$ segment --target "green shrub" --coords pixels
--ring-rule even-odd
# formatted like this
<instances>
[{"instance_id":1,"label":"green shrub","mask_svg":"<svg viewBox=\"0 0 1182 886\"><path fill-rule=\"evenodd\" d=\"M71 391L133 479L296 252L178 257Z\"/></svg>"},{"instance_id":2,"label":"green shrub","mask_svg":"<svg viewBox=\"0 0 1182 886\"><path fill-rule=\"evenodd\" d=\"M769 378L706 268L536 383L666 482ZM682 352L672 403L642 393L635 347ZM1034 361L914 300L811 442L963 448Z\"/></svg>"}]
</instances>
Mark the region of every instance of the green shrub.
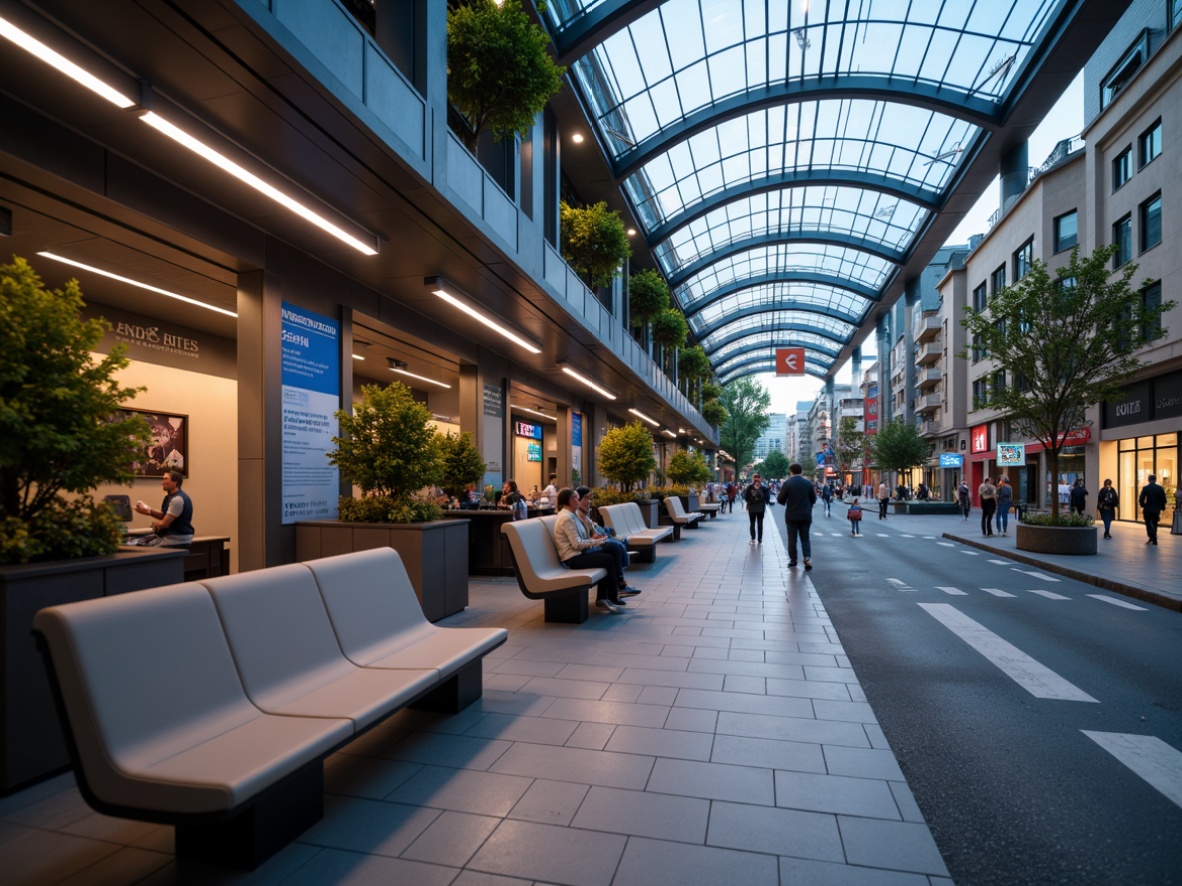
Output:
<instances>
[{"instance_id":1,"label":"green shrub","mask_svg":"<svg viewBox=\"0 0 1182 886\"><path fill-rule=\"evenodd\" d=\"M419 523L442 519L442 510L435 502L424 496L416 494L398 496L372 495L356 498L342 496L339 501L339 519L344 522L377 523Z\"/></svg>"},{"instance_id":2,"label":"green shrub","mask_svg":"<svg viewBox=\"0 0 1182 886\"><path fill-rule=\"evenodd\" d=\"M1043 526L1074 527L1088 527L1093 525L1095 521L1091 514L1060 514L1057 518L1049 513L1026 513L1023 522L1028 525Z\"/></svg>"}]
</instances>

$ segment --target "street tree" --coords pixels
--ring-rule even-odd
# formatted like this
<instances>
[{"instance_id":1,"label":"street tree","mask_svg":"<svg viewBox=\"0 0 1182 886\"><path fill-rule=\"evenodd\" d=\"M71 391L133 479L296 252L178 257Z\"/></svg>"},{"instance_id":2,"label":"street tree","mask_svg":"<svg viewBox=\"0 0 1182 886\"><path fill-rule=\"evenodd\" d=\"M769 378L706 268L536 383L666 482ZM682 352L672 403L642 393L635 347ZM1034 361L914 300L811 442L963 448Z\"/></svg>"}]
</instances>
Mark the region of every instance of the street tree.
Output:
<instances>
[{"instance_id":1,"label":"street tree","mask_svg":"<svg viewBox=\"0 0 1182 886\"><path fill-rule=\"evenodd\" d=\"M670 482L678 485L697 486L705 483L710 480L712 473L706 461L704 454L700 452L689 452L685 450L677 450L670 458L666 467L666 476Z\"/></svg>"},{"instance_id":2,"label":"street tree","mask_svg":"<svg viewBox=\"0 0 1182 886\"><path fill-rule=\"evenodd\" d=\"M786 478L789 474L790 463L786 455L781 450L772 450L767 456L761 466L760 470L765 477L773 479L778 478Z\"/></svg>"},{"instance_id":3,"label":"street tree","mask_svg":"<svg viewBox=\"0 0 1182 886\"><path fill-rule=\"evenodd\" d=\"M727 412L727 416L719 431L720 445L733 459L737 470L748 464L753 454L755 443L769 425L770 394L761 384L747 376L724 386L719 401Z\"/></svg>"},{"instance_id":4,"label":"street tree","mask_svg":"<svg viewBox=\"0 0 1182 886\"><path fill-rule=\"evenodd\" d=\"M1082 258L1077 246L1068 263L1051 275L1043 262L1036 260L1027 274L989 299L983 311L968 310L962 325L969 331L972 347L992 361L992 371L984 380L984 398L974 400L974 409L996 409L1019 435L1039 441L1047 453L1049 479L1057 477L1060 452L1070 431L1082 426L1089 406L1120 398L1122 382L1142 364L1137 354L1146 344L1166 335L1160 316L1173 308L1176 302L1161 302L1159 290L1130 285L1138 266L1127 262L1114 276L1111 263L1118 246L1108 244ZM1058 496L1051 496L1052 521L1059 518Z\"/></svg>"},{"instance_id":5,"label":"street tree","mask_svg":"<svg viewBox=\"0 0 1182 886\"><path fill-rule=\"evenodd\" d=\"M882 470L900 472L907 472L914 468L922 466L930 455L931 445L919 432L915 425L906 421L900 416L892 421L883 424L876 435L871 436L871 447L876 465Z\"/></svg>"},{"instance_id":6,"label":"street tree","mask_svg":"<svg viewBox=\"0 0 1182 886\"><path fill-rule=\"evenodd\" d=\"M621 484L625 492L631 491L634 484L644 482L657 466L653 453L653 438L648 429L638 420L627 425L609 430L601 440L598 453L598 468L600 473L609 480Z\"/></svg>"},{"instance_id":7,"label":"street tree","mask_svg":"<svg viewBox=\"0 0 1182 886\"><path fill-rule=\"evenodd\" d=\"M864 462L866 449L866 433L858 428L858 419L853 416L843 416L839 422L836 438L833 447L840 478L843 483L846 475L851 473L854 465L860 461Z\"/></svg>"}]
</instances>

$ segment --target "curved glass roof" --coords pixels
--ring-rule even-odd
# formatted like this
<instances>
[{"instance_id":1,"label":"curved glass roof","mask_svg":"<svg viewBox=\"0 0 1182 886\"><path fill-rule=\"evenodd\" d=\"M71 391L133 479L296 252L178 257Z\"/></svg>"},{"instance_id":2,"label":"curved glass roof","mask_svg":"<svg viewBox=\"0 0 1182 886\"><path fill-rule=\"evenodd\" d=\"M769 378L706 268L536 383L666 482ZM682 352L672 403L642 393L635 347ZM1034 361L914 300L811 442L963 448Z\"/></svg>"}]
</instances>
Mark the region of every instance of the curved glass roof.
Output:
<instances>
[{"instance_id":1,"label":"curved glass roof","mask_svg":"<svg viewBox=\"0 0 1182 886\"><path fill-rule=\"evenodd\" d=\"M542 17L597 130L597 137L658 265L716 371L742 374L767 370L776 345L805 345L809 371L824 375L871 314L957 182L962 166L1005 121L1004 109L1040 62L1039 42L1052 35L1076 0L549 0Z\"/></svg>"}]
</instances>

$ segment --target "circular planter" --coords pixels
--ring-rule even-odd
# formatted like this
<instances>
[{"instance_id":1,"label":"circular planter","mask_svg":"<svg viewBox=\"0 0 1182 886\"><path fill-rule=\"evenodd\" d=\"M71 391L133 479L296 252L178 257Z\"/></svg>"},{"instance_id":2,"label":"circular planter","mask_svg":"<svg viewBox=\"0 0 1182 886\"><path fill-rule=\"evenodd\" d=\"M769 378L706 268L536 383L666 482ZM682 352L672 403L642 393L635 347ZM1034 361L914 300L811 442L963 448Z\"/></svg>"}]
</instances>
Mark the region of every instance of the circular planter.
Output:
<instances>
[{"instance_id":1,"label":"circular planter","mask_svg":"<svg viewBox=\"0 0 1182 886\"><path fill-rule=\"evenodd\" d=\"M1097 551L1097 530L1095 526L1081 527L1064 527L1018 524L1016 532L1016 549L1035 553L1077 555L1095 555Z\"/></svg>"}]
</instances>

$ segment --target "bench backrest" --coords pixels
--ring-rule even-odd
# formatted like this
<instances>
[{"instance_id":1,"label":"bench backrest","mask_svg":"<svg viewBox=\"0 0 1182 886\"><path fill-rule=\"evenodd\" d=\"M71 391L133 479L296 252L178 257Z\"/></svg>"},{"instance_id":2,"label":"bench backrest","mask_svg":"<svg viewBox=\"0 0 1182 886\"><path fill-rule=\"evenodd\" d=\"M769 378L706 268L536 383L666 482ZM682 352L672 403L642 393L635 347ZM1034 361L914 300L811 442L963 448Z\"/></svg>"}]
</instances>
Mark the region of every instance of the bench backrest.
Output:
<instances>
[{"instance_id":1,"label":"bench backrest","mask_svg":"<svg viewBox=\"0 0 1182 886\"><path fill-rule=\"evenodd\" d=\"M218 614L207 590L199 583L187 583L46 608L35 614L34 625L48 647L82 767L90 788L100 800L133 807L138 802L119 770L138 771L261 716L244 693Z\"/></svg>"},{"instance_id":2,"label":"bench backrest","mask_svg":"<svg viewBox=\"0 0 1182 886\"><path fill-rule=\"evenodd\" d=\"M617 536L624 537L635 534L643 528L643 521L637 504L633 502L627 502L607 506L600 508L600 513L604 515L605 524L616 530Z\"/></svg>"},{"instance_id":3,"label":"bench backrest","mask_svg":"<svg viewBox=\"0 0 1182 886\"><path fill-rule=\"evenodd\" d=\"M357 667L345 658L338 643L314 577L306 566L296 563L202 581L213 598L247 694L262 710L275 710L307 693L310 688L347 676Z\"/></svg>"},{"instance_id":4,"label":"bench backrest","mask_svg":"<svg viewBox=\"0 0 1182 886\"><path fill-rule=\"evenodd\" d=\"M538 585L538 579L548 572L560 571L564 568L558 557L552 533L551 526L556 517L549 516L502 524L502 531L508 538L513 551L517 567L527 585L536 589Z\"/></svg>"},{"instance_id":5,"label":"bench backrest","mask_svg":"<svg viewBox=\"0 0 1182 886\"><path fill-rule=\"evenodd\" d=\"M671 516L684 518L688 516L683 506L679 497L674 495L665 497L664 502L667 510Z\"/></svg>"},{"instance_id":6,"label":"bench backrest","mask_svg":"<svg viewBox=\"0 0 1182 886\"><path fill-rule=\"evenodd\" d=\"M419 636L428 636L436 630L425 617L399 554L391 548L385 547L309 561L302 564L313 574L341 649L352 662L364 666L390 653L392 638L403 637L408 645Z\"/></svg>"}]
</instances>

